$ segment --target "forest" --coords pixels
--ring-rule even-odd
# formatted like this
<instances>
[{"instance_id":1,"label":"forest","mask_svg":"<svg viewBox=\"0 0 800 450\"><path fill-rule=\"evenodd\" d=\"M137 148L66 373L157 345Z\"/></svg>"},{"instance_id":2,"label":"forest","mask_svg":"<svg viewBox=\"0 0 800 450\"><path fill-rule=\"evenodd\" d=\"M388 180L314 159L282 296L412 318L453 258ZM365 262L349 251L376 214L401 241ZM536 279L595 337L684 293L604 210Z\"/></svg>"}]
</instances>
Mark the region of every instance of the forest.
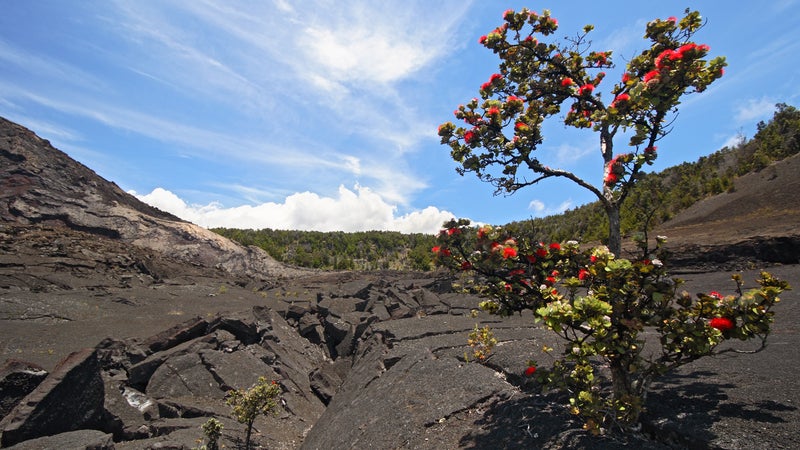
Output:
<instances>
[{"instance_id":1,"label":"forest","mask_svg":"<svg viewBox=\"0 0 800 450\"><path fill-rule=\"evenodd\" d=\"M769 123L759 122L755 136L749 140L743 137L736 146L723 148L694 162L688 162L654 173L643 173L622 207L622 232L624 236L651 229L675 216L680 211L705 198L734 189L734 178L748 173L759 171L774 162L800 153L800 112L797 108L780 102ZM324 232L264 229L258 230L246 229L216 228L211 230L244 245L254 245L263 249L278 261L297 266L327 270L409 270L424 271L433 269L431 248L435 245L435 236L420 233L408 234L386 231L352 232ZM573 239L582 242L602 242L607 236L607 219L600 202L593 202L557 215L503 224L512 234L545 241L563 241Z\"/></svg>"}]
</instances>

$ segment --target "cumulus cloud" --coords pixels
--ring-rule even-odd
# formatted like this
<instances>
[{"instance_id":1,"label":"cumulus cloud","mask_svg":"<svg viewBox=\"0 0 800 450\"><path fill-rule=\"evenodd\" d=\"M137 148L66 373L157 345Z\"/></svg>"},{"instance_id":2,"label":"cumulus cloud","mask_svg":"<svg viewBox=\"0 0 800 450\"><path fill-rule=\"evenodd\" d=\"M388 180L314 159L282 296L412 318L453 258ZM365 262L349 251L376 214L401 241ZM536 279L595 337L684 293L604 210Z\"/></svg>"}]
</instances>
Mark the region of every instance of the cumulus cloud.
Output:
<instances>
[{"instance_id":1,"label":"cumulus cloud","mask_svg":"<svg viewBox=\"0 0 800 450\"><path fill-rule=\"evenodd\" d=\"M233 207L225 207L217 202L204 205L188 204L176 194L160 187L145 195L130 192L144 202L196 224L209 228L219 227L251 229L261 229L265 228L322 231L344 231L348 232L377 230L396 231L407 233L437 233L444 222L453 218L453 214L432 206L402 215L397 215L397 207L388 203L379 195L368 188L356 185L353 190L340 186L336 197L324 197L312 192L303 192L290 195L281 203L271 202Z\"/></svg>"}]
</instances>

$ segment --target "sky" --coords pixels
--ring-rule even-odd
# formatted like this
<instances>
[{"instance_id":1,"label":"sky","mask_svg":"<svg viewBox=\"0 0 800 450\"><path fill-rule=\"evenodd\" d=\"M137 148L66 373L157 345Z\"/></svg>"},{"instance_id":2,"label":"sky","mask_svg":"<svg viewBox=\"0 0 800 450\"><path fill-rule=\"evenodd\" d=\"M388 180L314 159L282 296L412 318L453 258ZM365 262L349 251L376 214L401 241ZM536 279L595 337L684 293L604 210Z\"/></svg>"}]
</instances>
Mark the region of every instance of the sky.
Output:
<instances>
[{"instance_id":1,"label":"sky","mask_svg":"<svg viewBox=\"0 0 800 450\"><path fill-rule=\"evenodd\" d=\"M593 51L613 50L615 66L606 80L618 80L626 61L648 47L643 35L646 23L655 18L680 17L686 8L698 9L707 22L694 39L711 47L710 57L727 56L726 74L705 92L686 96L673 120L673 130L660 144L654 171L698 158L753 136L758 122L771 119L776 103L799 104L800 0L647 2L641 1L562 1L410 0L406 1L174 0L2 0L0 19L0 115L27 127L78 161L144 201L204 227L261 228L331 231L384 230L435 233L449 217L468 218L474 222L500 224L558 213L595 200L593 194L569 182L549 179L508 196L494 194L494 187L469 174L460 176L446 146L439 143L437 125L454 120L453 109L479 95L479 86L497 71L499 60L477 40L501 24L505 9L549 9L560 25L554 40L576 35L586 23L596 26L590 36ZM545 125L539 160L550 166L569 170L598 186L602 181L602 163L597 135L570 129L555 119Z\"/></svg>"}]
</instances>

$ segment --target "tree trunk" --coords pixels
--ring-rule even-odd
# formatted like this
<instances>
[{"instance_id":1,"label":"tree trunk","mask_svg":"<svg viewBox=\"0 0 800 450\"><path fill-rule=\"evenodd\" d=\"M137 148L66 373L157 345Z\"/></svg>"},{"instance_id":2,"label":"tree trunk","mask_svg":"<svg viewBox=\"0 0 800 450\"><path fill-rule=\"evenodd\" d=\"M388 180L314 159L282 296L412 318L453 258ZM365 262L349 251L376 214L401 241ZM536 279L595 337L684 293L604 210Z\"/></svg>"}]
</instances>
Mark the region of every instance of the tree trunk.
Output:
<instances>
[{"instance_id":1,"label":"tree trunk","mask_svg":"<svg viewBox=\"0 0 800 450\"><path fill-rule=\"evenodd\" d=\"M246 435L245 444L245 448L246 450L250 450L251 446L251 437L253 425L254 421L252 420L247 423Z\"/></svg>"},{"instance_id":2,"label":"tree trunk","mask_svg":"<svg viewBox=\"0 0 800 450\"><path fill-rule=\"evenodd\" d=\"M620 205L614 202L611 206L606 206L606 210L609 222L608 245L609 250L617 257L621 257L621 247L620 214Z\"/></svg>"},{"instance_id":3,"label":"tree trunk","mask_svg":"<svg viewBox=\"0 0 800 450\"><path fill-rule=\"evenodd\" d=\"M625 414L618 418L619 424L626 428L636 427L639 422L639 418L642 408L640 403L643 399L634 387L629 371L629 363L628 358L618 356L610 360L610 366L613 394L613 398L627 404ZM639 397L639 401L635 400Z\"/></svg>"}]
</instances>

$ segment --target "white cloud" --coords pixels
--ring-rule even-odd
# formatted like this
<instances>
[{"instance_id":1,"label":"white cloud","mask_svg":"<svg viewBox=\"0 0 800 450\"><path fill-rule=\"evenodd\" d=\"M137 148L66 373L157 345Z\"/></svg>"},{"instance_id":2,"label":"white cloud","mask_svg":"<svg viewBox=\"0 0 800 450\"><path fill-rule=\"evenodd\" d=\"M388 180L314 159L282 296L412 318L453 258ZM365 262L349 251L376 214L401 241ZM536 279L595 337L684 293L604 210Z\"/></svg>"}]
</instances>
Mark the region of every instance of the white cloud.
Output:
<instances>
[{"instance_id":1,"label":"white cloud","mask_svg":"<svg viewBox=\"0 0 800 450\"><path fill-rule=\"evenodd\" d=\"M776 102L764 97L757 99L749 99L743 104L737 105L735 119L738 124L749 124L761 119L767 118L772 115L775 110L775 106Z\"/></svg>"},{"instance_id":2,"label":"white cloud","mask_svg":"<svg viewBox=\"0 0 800 450\"><path fill-rule=\"evenodd\" d=\"M249 205L227 208L217 202L204 205L190 205L173 193L160 187L145 195L132 194L144 202L199 225L210 228L216 227L261 229L265 228L325 231L360 231L381 230L398 231L408 233L417 232L435 234L444 222L455 217L452 213L431 206L403 215L397 215L397 208L369 189L357 185L353 191L340 185L337 197L323 197L311 192L296 193L287 197L283 203L268 202L253 206Z\"/></svg>"},{"instance_id":3,"label":"white cloud","mask_svg":"<svg viewBox=\"0 0 800 450\"><path fill-rule=\"evenodd\" d=\"M567 200L555 207L548 207L545 203L538 199L534 199L529 203L528 207L533 213L533 217L546 217L552 215L561 214L572 206L572 200L570 199Z\"/></svg>"}]
</instances>

